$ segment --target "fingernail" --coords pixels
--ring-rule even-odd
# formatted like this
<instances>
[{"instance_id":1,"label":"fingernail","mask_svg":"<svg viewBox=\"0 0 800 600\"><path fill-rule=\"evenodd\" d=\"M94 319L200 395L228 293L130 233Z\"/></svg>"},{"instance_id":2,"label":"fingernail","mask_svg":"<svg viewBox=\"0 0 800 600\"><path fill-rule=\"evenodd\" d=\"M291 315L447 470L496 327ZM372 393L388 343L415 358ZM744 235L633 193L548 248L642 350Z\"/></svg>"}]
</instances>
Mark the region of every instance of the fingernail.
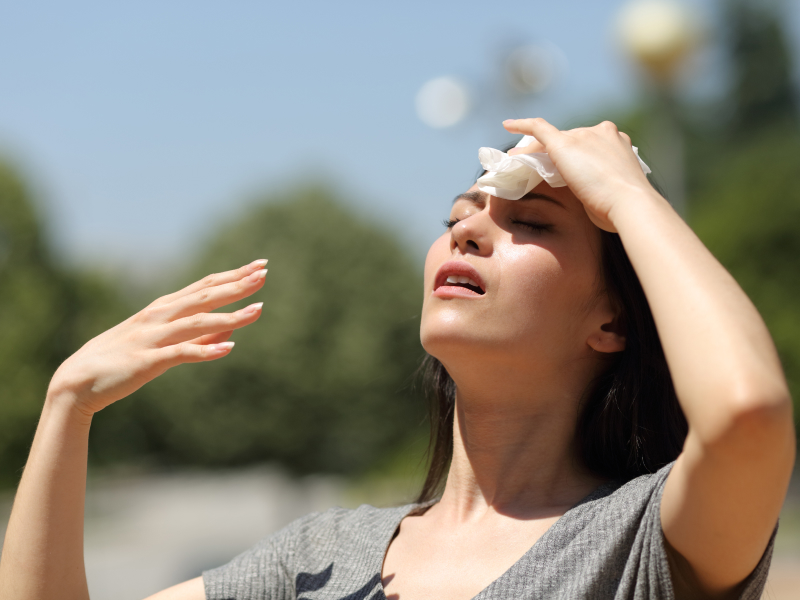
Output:
<instances>
[{"instance_id":1,"label":"fingernail","mask_svg":"<svg viewBox=\"0 0 800 600\"><path fill-rule=\"evenodd\" d=\"M233 348L236 342L227 341L213 345L213 349L218 352L224 352L229 350Z\"/></svg>"},{"instance_id":2,"label":"fingernail","mask_svg":"<svg viewBox=\"0 0 800 600\"><path fill-rule=\"evenodd\" d=\"M260 303L255 303L246 307L247 308L243 309L243 314L248 315L254 313L258 311L262 308L263 304L263 302L258 302Z\"/></svg>"},{"instance_id":3,"label":"fingernail","mask_svg":"<svg viewBox=\"0 0 800 600\"><path fill-rule=\"evenodd\" d=\"M248 266L250 267L254 267L258 266L262 267L266 265L269 261L266 259L257 259L249 264Z\"/></svg>"},{"instance_id":4,"label":"fingernail","mask_svg":"<svg viewBox=\"0 0 800 600\"><path fill-rule=\"evenodd\" d=\"M510 123L515 121L515 119L507 119L503 121L503 124Z\"/></svg>"},{"instance_id":5,"label":"fingernail","mask_svg":"<svg viewBox=\"0 0 800 600\"><path fill-rule=\"evenodd\" d=\"M256 282L265 277L267 272L267 269L262 269L257 271L256 271L249 276L248 277L250 281Z\"/></svg>"}]
</instances>

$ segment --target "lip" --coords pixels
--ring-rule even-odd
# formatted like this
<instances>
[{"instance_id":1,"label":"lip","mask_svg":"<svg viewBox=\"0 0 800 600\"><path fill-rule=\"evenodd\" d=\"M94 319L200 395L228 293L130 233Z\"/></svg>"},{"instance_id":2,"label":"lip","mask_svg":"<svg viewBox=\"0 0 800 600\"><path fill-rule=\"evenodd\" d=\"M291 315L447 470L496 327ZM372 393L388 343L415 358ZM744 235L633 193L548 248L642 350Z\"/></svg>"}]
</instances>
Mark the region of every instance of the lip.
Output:
<instances>
[{"instance_id":1,"label":"lip","mask_svg":"<svg viewBox=\"0 0 800 600\"><path fill-rule=\"evenodd\" d=\"M484 281L478 271L468 263L462 260L451 260L444 263L439 269L434 280L433 295L440 297L450 297L479 298L486 294L486 286ZM464 287L458 286L452 286L445 285L447 278L452 275L467 277L475 281L484 293L483 295Z\"/></svg>"}]
</instances>

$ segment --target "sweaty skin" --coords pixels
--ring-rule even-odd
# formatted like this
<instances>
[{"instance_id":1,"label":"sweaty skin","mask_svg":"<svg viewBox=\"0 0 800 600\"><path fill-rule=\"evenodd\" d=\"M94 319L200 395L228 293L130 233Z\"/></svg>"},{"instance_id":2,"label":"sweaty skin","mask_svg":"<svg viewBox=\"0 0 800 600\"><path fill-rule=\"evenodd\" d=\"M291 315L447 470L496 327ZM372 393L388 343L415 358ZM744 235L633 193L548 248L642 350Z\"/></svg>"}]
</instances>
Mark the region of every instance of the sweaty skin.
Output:
<instances>
[{"instance_id":1,"label":"sweaty skin","mask_svg":"<svg viewBox=\"0 0 800 600\"><path fill-rule=\"evenodd\" d=\"M669 475L661 505L662 527L679 575L673 578L679 598L687 595L690 586L711 598L730 597L761 558L777 520L793 466L795 446L790 397L775 349L761 318L743 292L663 198L650 187L632 151L629 138L610 123L562 133L540 118L505 122L508 131L535 136L541 142L512 152L548 152L570 188L565 192L539 185L535 190L563 202L566 214L539 200L530 211L493 197L453 204L450 230L431 247L426 264L426 289L421 338L427 350L442 361L457 384L453 459L442 500L422 515L404 519L383 563L384 587L392 600L438 597L465 600L473 597L518 559L567 508L598 484L576 464L573 445L577 397L605 354L625 345L607 305L580 282L579 267L565 248L596 268L596 246L577 231L585 222L619 234L650 303L678 396L691 428L684 449ZM447 260L469 261L486 280L486 295L474 298L441 298L431 291L436 270ZM521 224L537 219L553 226L534 235Z\"/></svg>"}]
</instances>

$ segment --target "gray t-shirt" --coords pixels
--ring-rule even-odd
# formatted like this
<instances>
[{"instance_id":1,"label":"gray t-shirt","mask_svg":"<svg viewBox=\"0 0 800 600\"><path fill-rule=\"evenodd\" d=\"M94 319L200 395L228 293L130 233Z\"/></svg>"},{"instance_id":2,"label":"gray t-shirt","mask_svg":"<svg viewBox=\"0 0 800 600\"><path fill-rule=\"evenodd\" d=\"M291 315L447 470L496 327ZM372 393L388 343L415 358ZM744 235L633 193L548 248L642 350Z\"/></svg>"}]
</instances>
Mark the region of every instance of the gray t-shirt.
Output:
<instances>
[{"instance_id":1,"label":"gray t-shirt","mask_svg":"<svg viewBox=\"0 0 800 600\"><path fill-rule=\"evenodd\" d=\"M672 600L675 596L661 527L659 505L671 464L654 474L641 476L623 484L611 483L601 486L568 511L507 571L478 594L473 600L569 599ZM223 566L203 573L207 600L385 600L380 576L385 553L402 519L419 505L380 509L365 505L353 510L337 508L301 518ZM760 598L767 578L774 539L774 534L763 558L743 586L739 597L747 600Z\"/></svg>"}]
</instances>

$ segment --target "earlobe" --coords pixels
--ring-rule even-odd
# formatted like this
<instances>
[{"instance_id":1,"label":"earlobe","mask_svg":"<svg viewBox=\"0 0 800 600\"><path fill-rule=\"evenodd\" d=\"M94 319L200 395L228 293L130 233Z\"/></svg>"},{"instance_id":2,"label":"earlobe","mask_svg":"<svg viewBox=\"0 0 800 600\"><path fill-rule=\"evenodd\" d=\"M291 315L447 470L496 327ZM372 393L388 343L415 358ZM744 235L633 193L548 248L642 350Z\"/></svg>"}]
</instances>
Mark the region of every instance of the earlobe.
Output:
<instances>
[{"instance_id":1,"label":"earlobe","mask_svg":"<svg viewBox=\"0 0 800 600\"><path fill-rule=\"evenodd\" d=\"M587 344L594 350L598 352L609 353L622 352L626 346L626 338L620 330L619 324L616 318L613 321L603 324L598 331L593 332L587 340Z\"/></svg>"},{"instance_id":2,"label":"earlobe","mask_svg":"<svg viewBox=\"0 0 800 600\"><path fill-rule=\"evenodd\" d=\"M625 349L626 343L625 337L613 331L604 331L600 331L592 334L587 341L587 344L594 350L598 352L609 353L621 352Z\"/></svg>"}]
</instances>

